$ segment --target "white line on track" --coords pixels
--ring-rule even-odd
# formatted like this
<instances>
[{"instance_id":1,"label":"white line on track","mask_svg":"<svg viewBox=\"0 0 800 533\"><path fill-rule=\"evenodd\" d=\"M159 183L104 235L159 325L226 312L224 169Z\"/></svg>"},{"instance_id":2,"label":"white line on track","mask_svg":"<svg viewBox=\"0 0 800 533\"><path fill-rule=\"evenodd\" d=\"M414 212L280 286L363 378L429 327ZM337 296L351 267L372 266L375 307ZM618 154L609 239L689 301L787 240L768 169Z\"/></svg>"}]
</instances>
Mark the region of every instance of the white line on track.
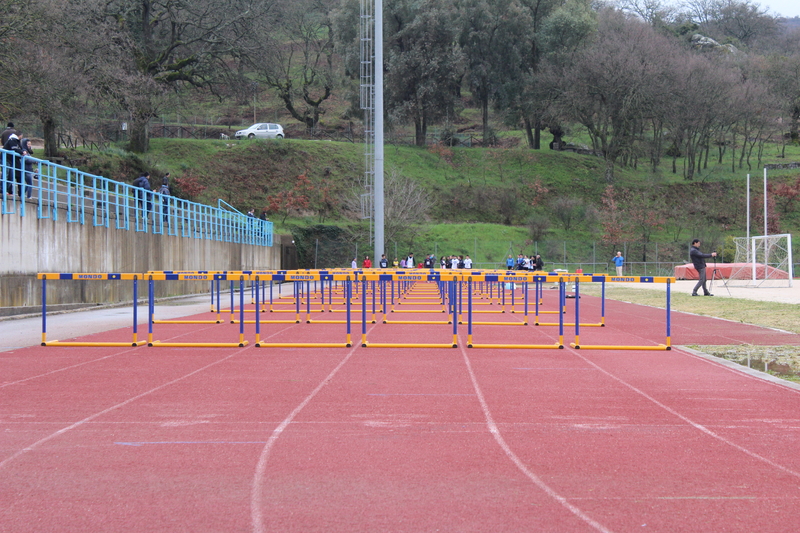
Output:
<instances>
[{"instance_id":1,"label":"white line on track","mask_svg":"<svg viewBox=\"0 0 800 533\"><path fill-rule=\"evenodd\" d=\"M489 431L507 456L525 476L550 497L555 500L578 518L586 523L596 530L605 533L612 533L609 529L592 519L577 507L573 505L563 496L558 493L533 473L511 449L503 437L498 427L494 421L472 368L471 364L463 343L459 343L460 349L471 380L482 409Z\"/></svg>"},{"instance_id":2,"label":"white line on track","mask_svg":"<svg viewBox=\"0 0 800 533\"><path fill-rule=\"evenodd\" d=\"M228 360L244 351L247 348L243 348L225 357L182 376L137 395L83 419L59 430L20 450L11 456L0 462L0 469L10 462L24 454L57 437L65 433L97 418L112 411L129 404L139 399L183 380L216 365Z\"/></svg>"},{"instance_id":3,"label":"white line on track","mask_svg":"<svg viewBox=\"0 0 800 533\"><path fill-rule=\"evenodd\" d=\"M262 451L255 470L251 492L251 513L252 529L254 533L261 533L266 531L264 524L264 516L261 509L261 502L263 498L263 485L266 468L270 453L275 443L286 428L300 412L333 378L338 372L349 360L355 352L358 340L356 340L351 349L342 360L294 410L274 429ZM377 327L373 325L369 331Z\"/></svg>"},{"instance_id":4,"label":"white line on track","mask_svg":"<svg viewBox=\"0 0 800 533\"><path fill-rule=\"evenodd\" d=\"M705 426L692 420L666 405L660 402L640 389L609 372L584 356L574 349L569 349L572 353L607 376L645 398L669 413L709 436L720 441L759 461L763 462L792 476L800 478L800 473L790 469L735 443L716 433Z\"/></svg>"},{"instance_id":5,"label":"white line on track","mask_svg":"<svg viewBox=\"0 0 800 533\"><path fill-rule=\"evenodd\" d=\"M123 355L142 347L133 347L95 359L56 369L40 374L10 382L0 384L0 389L5 387L48 376L57 373L72 369L89 364L105 360L106 359ZM169 340L173 340L190 334L196 333L196 331L191 333L183 333L170 338ZM210 329L211 325L200 329L201 331L205 329Z\"/></svg>"},{"instance_id":6,"label":"white line on track","mask_svg":"<svg viewBox=\"0 0 800 533\"><path fill-rule=\"evenodd\" d=\"M72 369L89 364L101 361L113 357L125 354L136 349L132 347L133 348L128 349L102 357L61 368L52 370L47 372L14 381L0 384L0 389L5 387L48 376L57 373Z\"/></svg>"},{"instance_id":7,"label":"white line on track","mask_svg":"<svg viewBox=\"0 0 800 533\"><path fill-rule=\"evenodd\" d=\"M92 415L59 430L20 450L14 454L0 462L0 469L10 462L22 455L34 449L58 436L89 422L101 416L146 396L183 380L205 370L230 359L246 350L248 348L243 348L233 353L228 356L213 362L180 377L170 381ZM40 377L88 363L123 354L128 352L132 350L127 350L98 359L75 365L18 381L19 382L36 377ZM269 335L270 337L278 334L288 328L288 327ZM186 335L182 334L172 338L175 338Z\"/></svg>"}]
</instances>

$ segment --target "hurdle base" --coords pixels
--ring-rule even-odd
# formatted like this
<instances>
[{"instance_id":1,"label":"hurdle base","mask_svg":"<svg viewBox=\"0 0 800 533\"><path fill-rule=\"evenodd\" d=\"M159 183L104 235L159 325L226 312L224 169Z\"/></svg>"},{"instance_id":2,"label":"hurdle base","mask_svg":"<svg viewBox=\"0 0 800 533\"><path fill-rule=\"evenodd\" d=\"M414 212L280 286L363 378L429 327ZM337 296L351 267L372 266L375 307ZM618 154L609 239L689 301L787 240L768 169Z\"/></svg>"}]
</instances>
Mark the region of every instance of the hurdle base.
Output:
<instances>
[{"instance_id":1,"label":"hurdle base","mask_svg":"<svg viewBox=\"0 0 800 533\"><path fill-rule=\"evenodd\" d=\"M421 344L413 343L362 343L362 347L397 348L456 348L459 346L455 343L445 344L431 344L419 343Z\"/></svg>"},{"instance_id":2,"label":"hurdle base","mask_svg":"<svg viewBox=\"0 0 800 533\"><path fill-rule=\"evenodd\" d=\"M151 347L207 347L214 348L245 347L249 341L240 342L216 343L206 343L184 342L171 342L153 341L147 345Z\"/></svg>"},{"instance_id":3,"label":"hurdle base","mask_svg":"<svg viewBox=\"0 0 800 533\"><path fill-rule=\"evenodd\" d=\"M317 347L334 348L345 348L352 347L352 343L272 343L258 342L253 345L258 348L268 347L289 348L313 348Z\"/></svg>"},{"instance_id":4,"label":"hurdle base","mask_svg":"<svg viewBox=\"0 0 800 533\"><path fill-rule=\"evenodd\" d=\"M383 323L386 324L431 324L448 325L452 324L452 321L432 321L416 320L418 321L412 320L385 320L384 318Z\"/></svg>"},{"instance_id":5,"label":"hurdle base","mask_svg":"<svg viewBox=\"0 0 800 533\"><path fill-rule=\"evenodd\" d=\"M301 322L297 320L261 320L257 323L264 324L297 324ZM246 320L242 323L247 324L256 324L256 320ZM230 322L234 324L238 324L241 322L237 320Z\"/></svg>"},{"instance_id":6,"label":"hurdle base","mask_svg":"<svg viewBox=\"0 0 800 533\"><path fill-rule=\"evenodd\" d=\"M480 321L473 321L472 324L475 325L490 325L513 326L526 326L529 324L526 322L502 322ZM466 323L462 321L459 321L460 326Z\"/></svg>"},{"instance_id":7,"label":"hurdle base","mask_svg":"<svg viewBox=\"0 0 800 533\"><path fill-rule=\"evenodd\" d=\"M146 340L139 341L117 342L90 342L68 341L62 341L55 340L51 341L46 341L41 343L41 346L56 346L79 347L135 347L147 344Z\"/></svg>"},{"instance_id":8,"label":"hurdle base","mask_svg":"<svg viewBox=\"0 0 800 533\"><path fill-rule=\"evenodd\" d=\"M152 323L155 324L219 324L223 322L223 320L153 320Z\"/></svg>"},{"instance_id":9,"label":"hurdle base","mask_svg":"<svg viewBox=\"0 0 800 533\"><path fill-rule=\"evenodd\" d=\"M545 345L516 345L494 344L468 344L467 348L488 349L563 349L563 345L557 344Z\"/></svg>"},{"instance_id":10,"label":"hurdle base","mask_svg":"<svg viewBox=\"0 0 800 533\"><path fill-rule=\"evenodd\" d=\"M671 351L671 347L661 344L654 346L626 346L604 345L578 345L574 343L570 343L571 347L576 349L599 350L626 350L649 351Z\"/></svg>"}]
</instances>

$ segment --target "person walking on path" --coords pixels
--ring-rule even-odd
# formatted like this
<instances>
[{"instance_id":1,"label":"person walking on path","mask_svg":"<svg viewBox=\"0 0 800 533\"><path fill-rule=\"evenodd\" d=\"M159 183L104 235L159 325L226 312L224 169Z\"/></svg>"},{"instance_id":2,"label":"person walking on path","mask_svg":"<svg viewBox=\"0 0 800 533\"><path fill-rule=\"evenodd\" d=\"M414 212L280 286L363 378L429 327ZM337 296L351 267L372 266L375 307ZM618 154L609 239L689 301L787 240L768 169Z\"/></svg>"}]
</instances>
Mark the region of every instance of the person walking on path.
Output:
<instances>
[{"instance_id":1,"label":"person walking on path","mask_svg":"<svg viewBox=\"0 0 800 533\"><path fill-rule=\"evenodd\" d=\"M699 250L701 243L699 239L693 239L690 250L690 257L694 266L698 273L698 282L693 289L692 296L698 296L697 290L702 287L705 296L714 296L709 291L706 285L707 280L706 273L706 264L705 259L717 256L716 252L712 252L711 254L704 254Z\"/></svg>"},{"instance_id":2,"label":"person walking on path","mask_svg":"<svg viewBox=\"0 0 800 533\"><path fill-rule=\"evenodd\" d=\"M618 277L623 275L624 258L619 250L613 258L612 257L612 262L614 262L616 269L616 273Z\"/></svg>"}]
</instances>

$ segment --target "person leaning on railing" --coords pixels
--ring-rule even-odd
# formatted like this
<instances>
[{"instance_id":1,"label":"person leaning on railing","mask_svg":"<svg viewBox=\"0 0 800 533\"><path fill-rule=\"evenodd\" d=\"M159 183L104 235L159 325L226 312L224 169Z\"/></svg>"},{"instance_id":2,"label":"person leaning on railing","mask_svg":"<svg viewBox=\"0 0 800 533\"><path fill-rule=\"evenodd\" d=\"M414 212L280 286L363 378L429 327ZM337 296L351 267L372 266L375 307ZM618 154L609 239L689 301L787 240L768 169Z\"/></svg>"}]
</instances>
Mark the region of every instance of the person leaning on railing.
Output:
<instances>
[{"instance_id":1,"label":"person leaning on railing","mask_svg":"<svg viewBox=\"0 0 800 533\"><path fill-rule=\"evenodd\" d=\"M4 144L3 149L14 153L17 156L10 156L6 153L6 169L10 168L10 175L6 175L7 181L7 194L13 197L13 181L17 182L18 195L22 198L22 178L23 168L22 157L28 153L23 148L18 136L13 132Z\"/></svg>"}]
</instances>

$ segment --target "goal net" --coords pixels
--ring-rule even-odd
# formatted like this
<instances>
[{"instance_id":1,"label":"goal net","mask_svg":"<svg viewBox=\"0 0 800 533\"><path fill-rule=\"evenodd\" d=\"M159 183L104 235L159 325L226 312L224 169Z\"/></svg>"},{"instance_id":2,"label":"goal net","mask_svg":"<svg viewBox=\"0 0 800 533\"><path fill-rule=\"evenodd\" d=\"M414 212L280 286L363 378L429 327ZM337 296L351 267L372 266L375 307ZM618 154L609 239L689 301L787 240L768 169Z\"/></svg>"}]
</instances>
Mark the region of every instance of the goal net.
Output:
<instances>
[{"instance_id":1,"label":"goal net","mask_svg":"<svg viewBox=\"0 0 800 533\"><path fill-rule=\"evenodd\" d=\"M790 234L772 235L734 238L736 249L735 261L731 268L729 280L729 285L753 287L791 287L793 274L792 267L792 240Z\"/></svg>"}]
</instances>

